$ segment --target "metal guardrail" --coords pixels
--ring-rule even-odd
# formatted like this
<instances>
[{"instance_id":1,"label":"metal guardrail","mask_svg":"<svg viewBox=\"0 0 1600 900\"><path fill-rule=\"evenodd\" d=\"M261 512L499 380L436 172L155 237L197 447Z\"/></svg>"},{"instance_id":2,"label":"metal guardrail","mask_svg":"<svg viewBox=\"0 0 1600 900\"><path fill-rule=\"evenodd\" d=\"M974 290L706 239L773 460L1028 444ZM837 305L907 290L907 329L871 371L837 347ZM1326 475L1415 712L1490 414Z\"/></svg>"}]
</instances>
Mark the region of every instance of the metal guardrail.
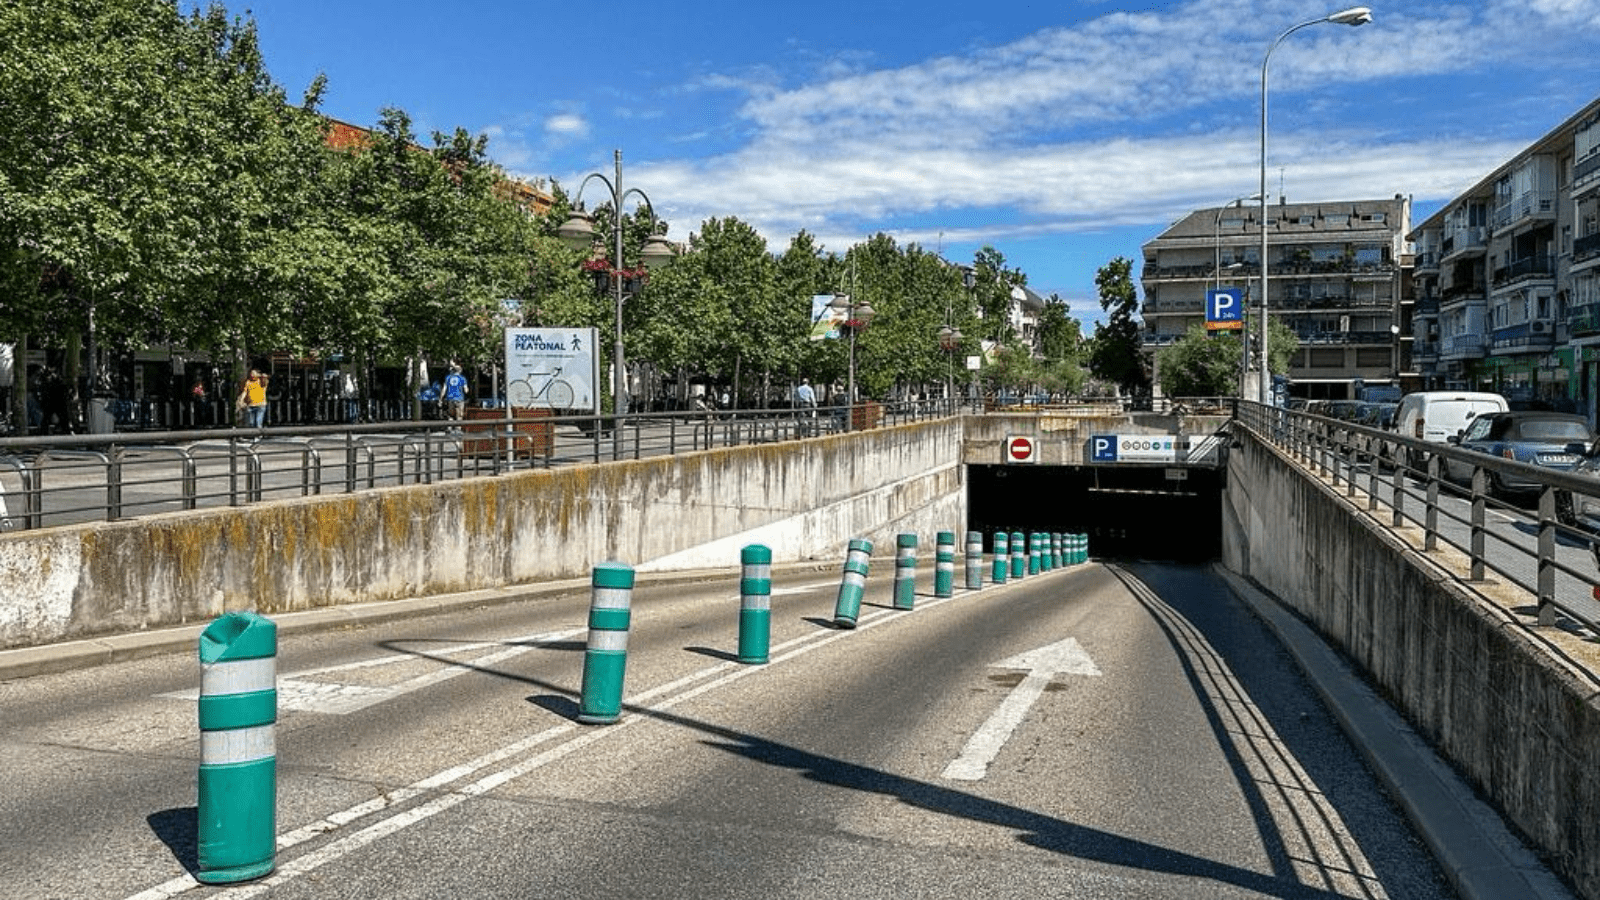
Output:
<instances>
[{"instance_id":1,"label":"metal guardrail","mask_svg":"<svg viewBox=\"0 0 1600 900\"><path fill-rule=\"evenodd\" d=\"M1600 639L1600 603L1595 592L1600 570L1595 548L1599 535L1561 521L1557 505L1576 496L1600 497L1600 482L1441 443L1423 441L1330 418L1247 403L1237 403L1236 423L1264 442L1279 447L1357 502L1364 497L1367 511L1396 529L1420 528L1420 548L1427 553L1448 546L1467 556L1467 583L1484 583L1492 576L1529 593L1539 626L1562 625ZM1491 492L1492 474L1537 484L1526 506ZM1446 459L1472 470L1471 479L1459 483L1446 478Z\"/></svg>"},{"instance_id":2,"label":"metal guardrail","mask_svg":"<svg viewBox=\"0 0 1600 900\"><path fill-rule=\"evenodd\" d=\"M781 409L645 413L622 416L517 417L327 426L0 438L0 530L9 531L97 521L113 521L160 513L246 505L263 501L511 473L530 469L634 459L740 445L786 441L847 430L845 406L801 410ZM945 401L857 404L855 427L871 427L950 415L963 407Z\"/></svg>"}]
</instances>

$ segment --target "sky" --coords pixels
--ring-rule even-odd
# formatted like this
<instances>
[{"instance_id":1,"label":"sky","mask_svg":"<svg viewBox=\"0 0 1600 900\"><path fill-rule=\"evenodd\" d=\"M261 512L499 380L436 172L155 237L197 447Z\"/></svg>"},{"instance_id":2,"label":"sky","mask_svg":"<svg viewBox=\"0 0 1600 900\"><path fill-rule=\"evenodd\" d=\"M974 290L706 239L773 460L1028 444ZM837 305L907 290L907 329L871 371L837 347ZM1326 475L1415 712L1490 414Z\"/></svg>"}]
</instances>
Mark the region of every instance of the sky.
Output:
<instances>
[{"instance_id":1,"label":"sky","mask_svg":"<svg viewBox=\"0 0 1600 900\"><path fill-rule=\"evenodd\" d=\"M1259 175L1261 62L1283 31L1346 8L1337 0L1193 0L1177 3L850 0L555 3L542 0L257 0L253 7L225 0L229 12L255 20L270 74L296 101L319 72L329 80L321 111L350 124L372 127L384 106L405 109L420 135L460 128L489 137L489 156L512 174L576 189L590 172L613 175L613 151L623 152L623 189L641 189L675 241L685 241L710 217L749 222L779 254L802 228L838 254L879 232L961 263L991 245L1042 295L1062 298L1088 331L1103 318L1095 285L1096 271L1117 256L1141 261L1141 246L1188 212L1256 194ZM1295 202L1411 197L1416 224L1599 96L1600 0L1498 0L1379 3L1366 26L1320 24L1294 31L1271 52L1268 73L1268 192ZM591 208L607 197L604 186L591 182L581 197Z\"/></svg>"}]
</instances>

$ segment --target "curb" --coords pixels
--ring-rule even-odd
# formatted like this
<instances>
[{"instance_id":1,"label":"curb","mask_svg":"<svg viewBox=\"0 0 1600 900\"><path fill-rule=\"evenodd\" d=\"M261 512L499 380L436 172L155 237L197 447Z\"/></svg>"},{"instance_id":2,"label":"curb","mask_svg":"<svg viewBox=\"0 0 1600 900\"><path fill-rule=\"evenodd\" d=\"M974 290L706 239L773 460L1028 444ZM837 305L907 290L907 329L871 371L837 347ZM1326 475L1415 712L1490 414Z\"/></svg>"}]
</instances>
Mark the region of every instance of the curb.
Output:
<instances>
[{"instance_id":1,"label":"curb","mask_svg":"<svg viewBox=\"0 0 1600 900\"><path fill-rule=\"evenodd\" d=\"M1214 563L1212 568L1275 634L1283 646L1291 653L1341 727L1427 845L1445 875L1463 900L1573 900L1574 896L1509 829L1505 822L1418 736L1408 723L1352 671L1347 663L1308 626L1273 598L1234 573Z\"/></svg>"}]
</instances>

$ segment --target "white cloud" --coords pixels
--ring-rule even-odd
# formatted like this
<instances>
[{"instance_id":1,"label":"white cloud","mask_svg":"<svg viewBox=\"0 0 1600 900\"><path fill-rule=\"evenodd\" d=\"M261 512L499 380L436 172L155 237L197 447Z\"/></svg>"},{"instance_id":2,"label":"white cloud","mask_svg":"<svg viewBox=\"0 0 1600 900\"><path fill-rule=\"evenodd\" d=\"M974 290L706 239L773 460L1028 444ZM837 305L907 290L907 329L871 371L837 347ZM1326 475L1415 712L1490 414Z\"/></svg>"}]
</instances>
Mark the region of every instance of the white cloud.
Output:
<instances>
[{"instance_id":1,"label":"white cloud","mask_svg":"<svg viewBox=\"0 0 1600 900\"><path fill-rule=\"evenodd\" d=\"M563 137L582 137L587 135L589 131L589 124L585 118L575 113L561 113L547 117L544 123L544 130L551 135Z\"/></svg>"}]
</instances>

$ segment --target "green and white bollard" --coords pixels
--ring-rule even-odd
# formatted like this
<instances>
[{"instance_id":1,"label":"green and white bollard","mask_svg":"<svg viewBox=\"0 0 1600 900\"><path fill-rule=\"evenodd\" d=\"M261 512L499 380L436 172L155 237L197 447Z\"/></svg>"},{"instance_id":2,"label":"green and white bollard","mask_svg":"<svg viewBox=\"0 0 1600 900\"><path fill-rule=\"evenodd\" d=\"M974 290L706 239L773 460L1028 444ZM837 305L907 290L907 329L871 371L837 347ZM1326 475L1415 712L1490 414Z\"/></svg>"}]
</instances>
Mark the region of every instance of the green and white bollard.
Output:
<instances>
[{"instance_id":1,"label":"green and white bollard","mask_svg":"<svg viewBox=\"0 0 1600 900\"><path fill-rule=\"evenodd\" d=\"M902 533L897 536L897 548L893 603L894 609L909 610L914 609L915 599L915 581L916 551L918 544L917 534L912 533Z\"/></svg>"},{"instance_id":2,"label":"green and white bollard","mask_svg":"<svg viewBox=\"0 0 1600 900\"><path fill-rule=\"evenodd\" d=\"M1041 560L1043 552L1042 548L1041 533L1033 532L1028 535L1028 575L1040 574L1041 569Z\"/></svg>"},{"instance_id":3,"label":"green and white bollard","mask_svg":"<svg viewBox=\"0 0 1600 900\"><path fill-rule=\"evenodd\" d=\"M740 583L741 601L739 628L738 662L750 664L764 664L769 661L770 641L771 549L763 545L751 544L741 551L742 575Z\"/></svg>"},{"instance_id":4,"label":"green and white bollard","mask_svg":"<svg viewBox=\"0 0 1600 900\"><path fill-rule=\"evenodd\" d=\"M1008 533L1001 531L993 535L993 546L992 581L998 585L1006 583L1010 562L1008 544Z\"/></svg>"},{"instance_id":5,"label":"green and white bollard","mask_svg":"<svg viewBox=\"0 0 1600 900\"><path fill-rule=\"evenodd\" d=\"M1021 580L1027 573L1027 555L1023 532L1011 532L1010 544L1011 548L1011 575L1014 580Z\"/></svg>"},{"instance_id":6,"label":"green and white bollard","mask_svg":"<svg viewBox=\"0 0 1600 900\"><path fill-rule=\"evenodd\" d=\"M585 724L612 724L620 717L624 684L628 633L631 619L631 596L635 581L634 568L620 562L608 561L596 565L592 572L592 592L578 721Z\"/></svg>"},{"instance_id":7,"label":"green and white bollard","mask_svg":"<svg viewBox=\"0 0 1600 900\"><path fill-rule=\"evenodd\" d=\"M935 585L935 596L939 598L948 598L953 597L955 569L955 532L939 531L936 538Z\"/></svg>"},{"instance_id":8,"label":"green and white bollard","mask_svg":"<svg viewBox=\"0 0 1600 900\"><path fill-rule=\"evenodd\" d=\"M1085 533L1077 534L1078 542L1078 561L1085 564L1089 559L1089 536Z\"/></svg>"},{"instance_id":9,"label":"green and white bollard","mask_svg":"<svg viewBox=\"0 0 1600 900\"><path fill-rule=\"evenodd\" d=\"M864 593L873 547L870 541L858 538L850 540L834 614L835 626L852 630L856 625Z\"/></svg>"},{"instance_id":10,"label":"green and white bollard","mask_svg":"<svg viewBox=\"0 0 1600 900\"><path fill-rule=\"evenodd\" d=\"M965 559L965 588L975 591L983 589L983 552L982 533L978 531L967 531L966 536Z\"/></svg>"},{"instance_id":11,"label":"green and white bollard","mask_svg":"<svg viewBox=\"0 0 1600 900\"><path fill-rule=\"evenodd\" d=\"M209 884L227 884L264 877L274 869L276 842L276 792L275 727L277 705L276 682L276 624L252 612L234 612L216 619L199 637L201 681L198 709L200 736L200 761L198 777L197 862L196 880Z\"/></svg>"},{"instance_id":12,"label":"green and white bollard","mask_svg":"<svg viewBox=\"0 0 1600 900\"><path fill-rule=\"evenodd\" d=\"M1051 569L1062 567L1066 564L1064 556L1064 537L1062 533L1056 532L1050 533L1051 549Z\"/></svg>"}]
</instances>

